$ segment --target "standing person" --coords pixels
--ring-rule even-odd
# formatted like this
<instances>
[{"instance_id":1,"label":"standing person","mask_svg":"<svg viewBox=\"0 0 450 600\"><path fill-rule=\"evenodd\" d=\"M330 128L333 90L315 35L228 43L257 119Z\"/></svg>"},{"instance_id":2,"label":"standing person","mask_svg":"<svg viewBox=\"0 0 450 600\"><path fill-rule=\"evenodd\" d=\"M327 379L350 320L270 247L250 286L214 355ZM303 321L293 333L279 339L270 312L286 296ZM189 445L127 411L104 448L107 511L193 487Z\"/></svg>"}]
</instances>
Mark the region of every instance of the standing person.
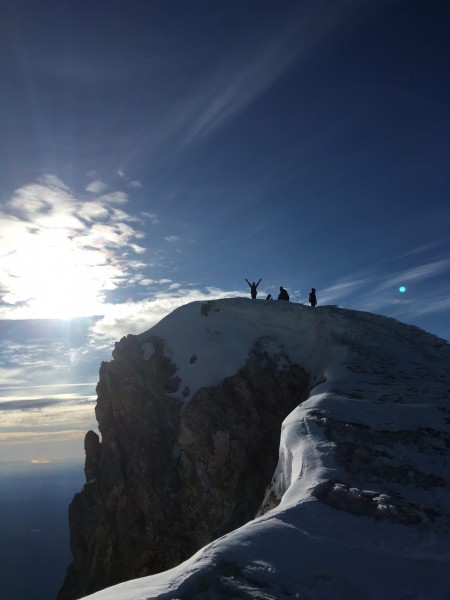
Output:
<instances>
[{"instance_id":1,"label":"standing person","mask_svg":"<svg viewBox=\"0 0 450 600\"><path fill-rule=\"evenodd\" d=\"M261 279L257 282L259 283L252 282L251 284L246 278L245 280L248 284L250 287L251 297L252 299L256 299L257 293L257 288L262 279L260 278Z\"/></svg>"},{"instance_id":2,"label":"standing person","mask_svg":"<svg viewBox=\"0 0 450 600\"><path fill-rule=\"evenodd\" d=\"M312 288L310 293L309 294L309 301L312 307L315 307L317 304L317 300L315 292L316 291L315 288Z\"/></svg>"},{"instance_id":3,"label":"standing person","mask_svg":"<svg viewBox=\"0 0 450 600\"><path fill-rule=\"evenodd\" d=\"M281 286L280 287L280 292L278 296L278 300L289 301L289 295L287 291Z\"/></svg>"}]
</instances>

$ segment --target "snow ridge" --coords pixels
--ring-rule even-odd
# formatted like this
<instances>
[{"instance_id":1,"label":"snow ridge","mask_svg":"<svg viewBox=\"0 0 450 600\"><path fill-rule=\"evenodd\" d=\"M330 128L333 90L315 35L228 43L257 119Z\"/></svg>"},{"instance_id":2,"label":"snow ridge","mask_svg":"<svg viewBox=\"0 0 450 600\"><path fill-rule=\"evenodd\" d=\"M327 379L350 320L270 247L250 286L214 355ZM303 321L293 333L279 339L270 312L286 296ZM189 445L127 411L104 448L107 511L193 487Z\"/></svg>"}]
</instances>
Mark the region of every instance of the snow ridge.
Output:
<instances>
[{"instance_id":1,"label":"snow ridge","mask_svg":"<svg viewBox=\"0 0 450 600\"><path fill-rule=\"evenodd\" d=\"M279 462L258 515L253 521L203 548L186 562L164 573L128 582L89 596L98 600L201 598L328 599L449 600L450 516L450 484L448 454L450 443L450 344L417 328L381 316L331 307L311 307L275 301L255 301L238 298L203 303L195 302L178 309L140 337L144 352L152 353L146 341L150 334L163 340L165 352L177 366L180 387L174 395L186 403L202 387L216 384L242 367L254 343L263 339L265 351L283 368L294 362L310 373L310 397L285 419L281 433Z\"/></svg>"}]
</instances>

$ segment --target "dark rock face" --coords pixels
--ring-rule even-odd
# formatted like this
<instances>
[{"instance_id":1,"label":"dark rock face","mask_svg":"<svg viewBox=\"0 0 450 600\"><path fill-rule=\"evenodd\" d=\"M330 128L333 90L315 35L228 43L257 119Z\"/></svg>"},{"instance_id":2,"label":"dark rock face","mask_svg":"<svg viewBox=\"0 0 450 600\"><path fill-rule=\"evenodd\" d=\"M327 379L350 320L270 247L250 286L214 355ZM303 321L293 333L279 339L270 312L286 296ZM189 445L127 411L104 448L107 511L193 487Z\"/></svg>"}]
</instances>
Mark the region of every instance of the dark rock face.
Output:
<instances>
[{"instance_id":1,"label":"dark rock face","mask_svg":"<svg viewBox=\"0 0 450 600\"><path fill-rule=\"evenodd\" d=\"M93 432L86 434L86 484L70 504L69 515L73 560L58 598L62 600L73 600L122 581L162 571L177 565L207 543L254 518L261 504L277 463L281 422L308 395L308 374L294 363L280 370L275 360L264 351L264 339L257 342L241 370L215 387L200 389L186 406L168 394L178 389L179 381L175 376L176 368L164 354L163 341L153 336L138 341L133 335L116 344L112 362L101 365L96 413L102 440ZM154 345L154 355L144 358L143 345L146 341ZM283 357L285 366L289 357Z\"/></svg>"}]
</instances>

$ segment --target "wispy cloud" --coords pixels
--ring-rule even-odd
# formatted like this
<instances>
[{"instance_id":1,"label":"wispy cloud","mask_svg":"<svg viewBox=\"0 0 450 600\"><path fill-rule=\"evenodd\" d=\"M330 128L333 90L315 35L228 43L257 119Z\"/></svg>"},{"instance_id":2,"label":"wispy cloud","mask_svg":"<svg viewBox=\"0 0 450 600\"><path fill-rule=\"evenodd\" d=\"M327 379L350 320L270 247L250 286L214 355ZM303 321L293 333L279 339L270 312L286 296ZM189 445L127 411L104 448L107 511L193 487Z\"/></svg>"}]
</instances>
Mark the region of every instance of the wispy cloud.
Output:
<instances>
[{"instance_id":1,"label":"wispy cloud","mask_svg":"<svg viewBox=\"0 0 450 600\"><path fill-rule=\"evenodd\" d=\"M29 464L33 463L37 464L54 462L55 464L63 462L73 462L81 465L84 459L83 439L86 433L86 426L93 427L86 423L81 423L79 428L72 427L53 431L42 431L35 427L32 431L25 431L19 428L15 431L5 432L0 432L0 448L3 461L12 461L14 466L14 473L17 473L18 461L24 461ZM5 467L5 462L1 465Z\"/></svg>"},{"instance_id":2,"label":"wispy cloud","mask_svg":"<svg viewBox=\"0 0 450 600\"><path fill-rule=\"evenodd\" d=\"M151 223L156 224L160 223L159 222L159 219L157 214L154 213L142 212L141 215L143 218L148 219Z\"/></svg>"},{"instance_id":3,"label":"wispy cloud","mask_svg":"<svg viewBox=\"0 0 450 600\"><path fill-rule=\"evenodd\" d=\"M221 65L216 65L207 82L203 82L197 97L192 99L190 126L186 135L185 143L190 144L193 140L208 136L238 115L276 82L295 62L306 58L313 49L321 44L333 32L338 28L344 17L344 12L338 7L319 1L313 6L299 11L289 23L285 23L283 28L270 39L265 39L263 43L249 50L247 43L245 50L237 45L235 54L227 57Z\"/></svg>"},{"instance_id":4,"label":"wispy cloud","mask_svg":"<svg viewBox=\"0 0 450 600\"><path fill-rule=\"evenodd\" d=\"M402 270L400 270L386 277L375 287L374 292L382 292L403 284L424 281L437 276L450 270L450 259L445 258L426 263Z\"/></svg>"},{"instance_id":5,"label":"wispy cloud","mask_svg":"<svg viewBox=\"0 0 450 600\"><path fill-rule=\"evenodd\" d=\"M450 285L444 295L433 295L432 297L422 298L409 303L403 312L407 318L413 318L419 316L437 314L441 313L449 315L449 307Z\"/></svg>"},{"instance_id":6,"label":"wispy cloud","mask_svg":"<svg viewBox=\"0 0 450 600\"><path fill-rule=\"evenodd\" d=\"M331 3L325 0L319 0L313 3L302 3L287 17L280 12L280 21L273 24L271 32L254 39L236 35L231 50L211 60L207 56L202 66L202 72L174 92L170 103L165 103L156 120L154 111L149 113L146 126L137 133L127 160L130 164L147 149L158 159L164 157L166 148L172 157L177 150L186 150L195 144L210 137L237 118L253 103L271 88L286 72L296 64L300 65L308 60L311 53L338 31L352 9L341 3Z\"/></svg>"},{"instance_id":7,"label":"wispy cloud","mask_svg":"<svg viewBox=\"0 0 450 600\"><path fill-rule=\"evenodd\" d=\"M53 396L38 398L13 399L0 402L1 423L0 430L0 445L6 441L12 441L10 438L23 435L30 440L30 432L41 438L50 435L60 434L65 437L65 431L71 431L75 428L84 432L89 429L96 427L95 409L96 395L82 396L69 395L63 397Z\"/></svg>"},{"instance_id":8,"label":"wispy cloud","mask_svg":"<svg viewBox=\"0 0 450 600\"><path fill-rule=\"evenodd\" d=\"M450 316L449 300L450 294L450 258L441 258L403 269L394 270L390 273L379 274L375 268L371 273L368 269L363 273L356 274L353 278L349 277L336 283L321 291L319 296L321 304L335 304L365 310L396 317L402 320L415 319L434 314L441 314ZM405 286L405 293L400 292L400 286ZM421 285L428 282L428 286Z\"/></svg>"},{"instance_id":9,"label":"wispy cloud","mask_svg":"<svg viewBox=\"0 0 450 600\"><path fill-rule=\"evenodd\" d=\"M400 256L399 258L403 258L412 256L428 252L431 250L436 250L436 249L449 246L449 238L445 238L440 240L436 240L430 243L421 245L411 249Z\"/></svg>"},{"instance_id":10,"label":"wispy cloud","mask_svg":"<svg viewBox=\"0 0 450 600\"><path fill-rule=\"evenodd\" d=\"M38 397L25 398L7 397L2 397L0 403L0 411L29 411L40 410L52 407L54 408L63 406L66 409L70 404L78 406L88 404L92 406L96 399L96 396L79 396L71 394L67 394L62 396L61 395L42 398Z\"/></svg>"},{"instance_id":11,"label":"wispy cloud","mask_svg":"<svg viewBox=\"0 0 450 600\"><path fill-rule=\"evenodd\" d=\"M86 431L77 429L68 430L52 432L45 432L37 431L29 432L23 431L0 433L0 446L6 446L20 443L27 444L34 444L41 443L58 442L72 440L79 442L84 438Z\"/></svg>"},{"instance_id":12,"label":"wispy cloud","mask_svg":"<svg viewBox=\"0 0 450 600\"><path fill-rule=\"evenodd\" d=\"M102 192L106 190L107 189L107 185L100 180L96 180L87 185L86 190L86 191L91 192L97 194Z\"/></svg>"},{"instance_id":13,"label":"wispy cloud","mask_svg":"<svg viewBox=\"0 0 450 600\"><path fill-rule=\"evenodd\" d=\"M23 371L20 364L15 365L9 364L8 366L4 366L0 367L0 379L4 385L13 387L23 385Z\"/></svg>"},{"instance_id":14,"label":"wispy cloud","mask_svg":"<svg viewBox=\"0 0 450 600\"><path fill-rule=\"evenodd\" d=\"M36 385L28 385L12 386L8 386L0 385L0 392L7 390L21 390L22 394L24 389L42 389L61 388L68 387L72 388L83 387L91 387L97 383L93 381L91 382L80 383L60 384L56 384ZM8 399L16 399L18 396L12 396Z\"/></svg>"},{"instance_id":15,"label":"wispy cloud","mask_svg":"<svg viewBox=\"0 0 450 600\"><path fill-rule=\"evenodd\" d=\"M144 263L132 260L134 256L144 254L146 248L138 242L145 237L140 218L125 209L130 198L122 191L105 192L105 185L97 179L88 186L90 192L97 195L92 198L79 197L55 176L48 176L18 189L0 212L0 279L2 283L2 297L0 305L0 317L24 318L28 317L69 316L76 314L96 314L100 309L106 291L114 289L128 281L136 270L142 268ZM144 217L156 224L157 216L150 213Z\"/></svg>"},{"instance_id":16,"label":"wispy cloud","mask_svg":"<svg viewBox=\"0 0 450 600\"><path fill-rule=\"evenodd\" d=\"M360 290L370 282L370 278L366 276L367 277L359 277L355 279L347 279L339 281L332 285L320 291L320 299L321 304L336 304L343 299L355 294L359 290Z\"/></svg>"}]
</instances>

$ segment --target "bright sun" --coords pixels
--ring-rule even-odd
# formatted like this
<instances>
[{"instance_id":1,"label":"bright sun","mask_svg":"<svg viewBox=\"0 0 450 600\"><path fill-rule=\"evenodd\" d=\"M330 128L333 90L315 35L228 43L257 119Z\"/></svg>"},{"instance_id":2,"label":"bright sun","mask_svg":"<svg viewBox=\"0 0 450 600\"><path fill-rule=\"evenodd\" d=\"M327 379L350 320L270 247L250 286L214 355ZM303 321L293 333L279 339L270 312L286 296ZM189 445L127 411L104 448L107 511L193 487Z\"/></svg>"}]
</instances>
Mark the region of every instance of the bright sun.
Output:
<instances>
[{"instance_id":1,"label":"bright sun","mask_svg":"<svg viewBox=\"0 0 450 600\"><path fill-rule=\"evenodd\" d=\"M66 318L99 314L101 305L101 292L104 287L103 268L105 259L101 252L78 247L64 232L56 230L27 236L14 254L14 260L11 293L15 299L26 303L29 316L33 318Z\"/></svg>"}]
</instances>

